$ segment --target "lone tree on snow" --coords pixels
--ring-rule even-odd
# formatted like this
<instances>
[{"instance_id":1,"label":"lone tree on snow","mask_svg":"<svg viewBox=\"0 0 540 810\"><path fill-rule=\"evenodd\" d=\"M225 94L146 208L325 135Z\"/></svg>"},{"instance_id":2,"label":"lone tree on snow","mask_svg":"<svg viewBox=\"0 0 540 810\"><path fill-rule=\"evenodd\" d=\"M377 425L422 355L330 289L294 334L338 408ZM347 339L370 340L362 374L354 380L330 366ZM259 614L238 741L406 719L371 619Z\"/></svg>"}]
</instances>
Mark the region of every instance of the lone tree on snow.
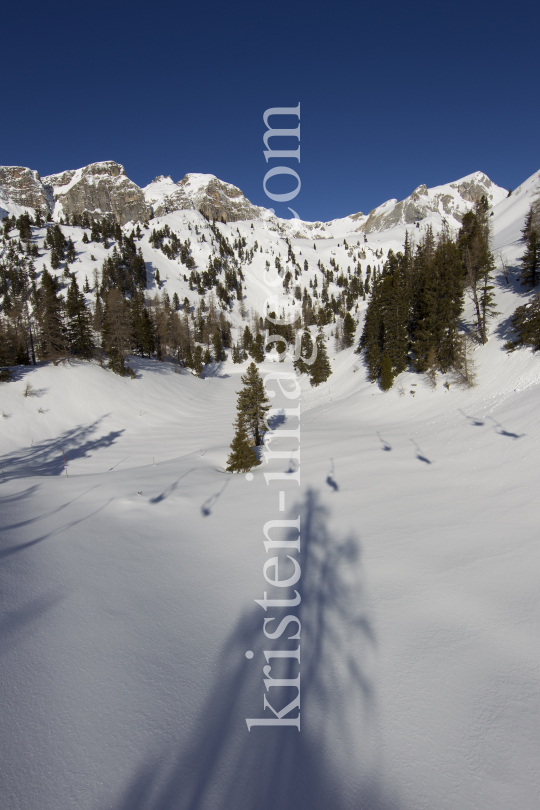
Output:
<instances>
[{"instance_id":1,"label":"lone tree on snow","mask_svg":"<svg viewBox=\"0 0 540 810\"><path fill-rule=\"evenodd\" d=\"M235 472L244 473L258 464L257 454L248 435L245 418L242 413L238 413L237 418L234 424L236 432L230 447L231 452L227 460L226 472Z\"/></svg>"},{"instance_id":2,"label":"lone tree on snow","mask_svg":"<svg viewBox=\"0 0 540 810\"><path fill-rule=\"evenodd\" d=\"M248 366L246 373L240 377L244 386L242 390L238 392L237 411L244 417L247 429L254 441L255 446L262 445L262 434L265 429L265 418L270 407L270 403L265 391L262 379L254 362Z\"/></svg>"}]
</instances>

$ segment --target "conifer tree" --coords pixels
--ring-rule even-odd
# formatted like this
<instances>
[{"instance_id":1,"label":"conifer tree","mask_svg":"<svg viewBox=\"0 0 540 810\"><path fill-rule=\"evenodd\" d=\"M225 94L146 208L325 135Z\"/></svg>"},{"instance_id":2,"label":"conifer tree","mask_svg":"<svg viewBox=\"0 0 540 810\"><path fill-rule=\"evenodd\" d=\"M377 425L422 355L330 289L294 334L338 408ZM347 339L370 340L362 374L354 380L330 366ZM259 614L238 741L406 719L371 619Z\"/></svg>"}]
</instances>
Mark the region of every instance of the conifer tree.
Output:
<instances>
[{"instance_id":1,"label":"conifer tree","mask_svg":"<svg viewBox=\"0 0 540 810\"><path fill-rule=\"evenodd\" d=\"M249 351L250 356L256 361L254 362L260 363L264 361L264 340L263 336L260 332L252 342Z\"/></svg>"},{"instance_id":2,"label":"conifer tree","mask_svg":"<svg viewBox=\"0 0 540 810\"><path fill-rule=\"evenodd\" d=\"M294 361L293 365L298 374L304 373L309 374L314 360L314 347L310 331L306 325L302 334L300 348L300 356Z\"/></svg>"},{"instance_id":3,"label":"conifer tree","mask_svg":"<svg viewBox=\"0 0 540 810\"><path fill-rule=\"evenodd\" d=\"M527 215L522 233L526 244L526 249L521 261L521 281L522 285L535 288L538 282L540 275L540 243L539 232L536 226L533 206L531 206Z\"/></svg>"},{"instance_id":4,"label":"conifer tree","mask_svg":"<svg viewBox=\"0 0 540 810\"><path fill-rule=\"evenodd\" d=\"M212 337L212 341L214 356L216 362L221 362L225 361L226 357L225 351L223 347L221 335L219 330L216 330Z\"/></svg>"},{"instance_id":5,"label":"conifer tree","mask_svg":"<svg viewBox=\"0 0 540 810\"><path fill-rule=\"evenodd\" d=\"M319 332L316 339L317 353L315 360L310 369L310 382L312 386L317 386L328 379L332 372L325 345L324 336L322 332Z\"/></svg>"},{"instance_id":6,"label":"conifer tree","mask_svg":"<svg viewBox=\"0 0 540 810\"><path fill-rule=\"evenodd\" d=\"M94 346L91 331L90 315L87 309L86 302L84 296L80 291L78 287L75 275L73 275L71 284L68 290L66 298L67 333L67 343L70 350L73 354L87 359L91 357Z\"/></svg>"},{"instance_id":7,"label":"conifer tree","mask_svg":"<svg viewBox=\"0 0 540 810\"><path fill-rule=\"evenodd\" d=\"M65 331L63 321L63 302L58 293L58 282L56 277L52 277L45 268L42 273L37 312L37 317L40 329L40 356L44 359L54 359L62 354L65 350Z\"/></svg>"},{"instance_id":8,"label":"conifer tree","mask_svg":"<svg viewBox=\"0 0 540 810\"><path fill-rule=\"evenodd\" d=\"M458 237L458 243L466 276L466 280L475 308L478 335L482 343L487 343L487 327L490 319L496 314L493 291L494 287L491 283L494 266L494 260L490 248L490 232L488 212L489 208L487 199L484 194L475 204L474 211L469 212L463 217L462 224Z\"/></svg>"},{"instance_id":9,"label":"conifer tree","mask_svg":"<svg viewBox=\"0 0 540 810\"><path fill-rule=\"evenodd\" d=\"M262 445L262 435L265 429L265 420L270 404L264 386L263 381L254 362L248 366L245 374L241 376L241 381L244 387L238 393L237 410L244 417L247 430L251 434L256 446Z\"/></svg>"},{"instance_id":10,"label":"conifer tree","mask_svg":"<svg viewBox=\"0 0 540 810\"><path fill-rule=\"evenodd\" d=\"M237 472L244 473L248 471L259 463L256 452L249 437L245 418L243 414L239 412L234 424L235 430L235 434L230 446L230 454L227 460L227 464L226 471L233 473Z\"/></svg>"},{"instance_id":11,"label":"conifer tree","mask_svg":"<svg viewBox=\"0 0 540 810\"><path fill-rule=\"evenodd\" d=\"M191 367L197 376L202 377L203 371L203 352L202 348L199 344L196 345L192 355L192 360Z\"/></svg>"},{"instance_id":12,"label":"conifer tree","mask_svg":"<svg viewBox=\"0 0 540 810\"><path fill-rule=\"evenodd\" d=\"M348 348L353 345L356 331L356 324L353 317L350 312L347 312L345 316L343 324L343 328L342 343L344 348Z\"/></svg>"},{"instance_id":13,"label":"conifer tree","mask_svg":"<svg viewBox=\"0 0 540 810\"><path fill-rule=\"evenodd\" d=\"M388 353L386 353L383 358L381 364L380 386L383 391L387 391L392 387L394 379L394 375L392 366L392 362Z\"/></svg>"},{"instance_id":14,"label":"conifer tree","mask_svg":"<svg viewBox=\"0 0 540 810\"><path fill-rule=\"evenodd\" d=\"M143 292L136 292L131 303L131 323L132 327L135 351L143 356L152 356L155 350L155 328L145 303Z\"/></svg>"},{"instance_id":15,"label":"conifer tree","mask_svg":"<svg viewBox=\"0 0 540 810\"><path fill-rule=\"evenodd\" d=\"M109 368L121 376L125 376L130 373L125 364L125 358L133 346L133 332L131 318L130 306L119 290L113 288L106 293L102 331L102 345L109 359Z\"/></svg>"}]
</instances>

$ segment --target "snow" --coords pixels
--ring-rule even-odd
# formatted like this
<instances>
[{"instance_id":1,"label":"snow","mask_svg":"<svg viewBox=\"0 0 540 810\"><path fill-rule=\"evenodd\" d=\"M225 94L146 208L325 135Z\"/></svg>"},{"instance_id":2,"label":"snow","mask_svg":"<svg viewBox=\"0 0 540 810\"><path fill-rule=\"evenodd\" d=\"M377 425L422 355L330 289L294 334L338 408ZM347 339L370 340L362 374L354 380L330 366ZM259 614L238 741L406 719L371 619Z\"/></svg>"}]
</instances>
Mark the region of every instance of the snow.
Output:
<instances>
[{"instance_id":1,"label":"snow","mask_svg":"<svg viewBox=\"0 0 540 810\"><path fill-rule=\"evenodd\" d=\"M224 474L242 367L225 362L201 380L166 363L132 358L137 380L121 379L96 364L77 362L18 370L15 382L0 385L1 506L0 583L3 610L0 688L3 708L1 755L3 778L2 807L19 810L252 810L358 810L508 810L536 810L540 788L539 637L537 463L540 447L540 364L531 351L504 352L506 320L524 296L513 271L508 285L498 269L496 282L499 313L488 343L474 352L479 384L472 390L429 388L421 376L404 372L386 394L367 381L362 360L350 350L329 353L334 372L325 385L313 389L301 378L301 484L265 482L263 472L288 469L287 458L254 470L254 480ZM265 521L302 515L302 661L302 729L246 729L245 718L263 715L264 613L255 602L269 586L263 577ZM265 247L245 269L249 305L258 313L266 295L256 280L277 254L286 266L287 248L280 233L257 221L218 226L232 240L239 234ZM520 232L539 173L494 207L493 243L514 269L521 253ZM313 244L313 236L291 240L299 264L308 259L307 279L321 278L315 266L334 255L342 270L353 262L339 235ZM153 220L151 228L169 227L190 240L199 269L207 265L211 243L196 241L195 225L209 237L209 226L197 212L181 211ZM158 268L169 295L191 296L181 266L150 247L145 229L141 245L150 274ZM380 234L346 236L351 249L368 251L361 265L382 263L371 250L400 249L406 226ZM80 252L74 267L81 281L108 255L101 244L82 245L82 229L64 228ZM288 362L263 364L262 372L293 370ZM245 326L236 307L231 318L237 330ZM278 510L278 490L285 490L285 512ZM34 395L22 396L29 381Z\"/></svg>"}]
</instances>

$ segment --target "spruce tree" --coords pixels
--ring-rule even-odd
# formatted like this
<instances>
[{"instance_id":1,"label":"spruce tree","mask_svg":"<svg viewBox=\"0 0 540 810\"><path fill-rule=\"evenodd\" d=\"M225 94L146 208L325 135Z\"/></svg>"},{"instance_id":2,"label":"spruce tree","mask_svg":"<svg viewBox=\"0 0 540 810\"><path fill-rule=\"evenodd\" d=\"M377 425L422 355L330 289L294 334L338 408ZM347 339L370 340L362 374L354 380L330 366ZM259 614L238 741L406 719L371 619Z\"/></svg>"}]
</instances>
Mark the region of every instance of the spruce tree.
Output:
<instances>
[{"instance_id":1,"label":"spruce tree","mask_svg":"<svg viewBox=\"0 0 540 810\"><path fill-rule=\"evenodd\" d=\"M524 254L521 259L521 281L522 285L536 288L540 274L540 242L539 233L535 225L535 220L533 207L531 207L527 215L522 233L526 244L526 249Z\"/></svg>"},{"instance_id":2,"label":"spruce tree","mask_svg":"<svg viewBox=\"0 0 540 810\"><path fill-rule=\"evenodd\" d=\"M494 287L491 283L494 266L494 260L490 248L490 229L488 213L489 205L485 195L475 203L474 211L469 212L463 217L462 226L457 237L467 282L475 308L478 335L482 343L487 343L487 328L489 320L496 314L493 291Z\"/></svg>"},{"instance_id":3,"label":"spruce tree","mask_svg":"<svg viewBox=\"0 0 540 810\"><path fill-rule=\"evenodd\" d=\"M317 386L328 379L332 372L325 345L324 336L321 331L317 336L316 340L317 354L315 360L310 369L310 382L312 386Z\"/></svg>"},{"instance_id":4,"label":"spruce tree","mask_svg":"<svg viewBox=\"0 0 540 810\"><path fill-rule=\"evenodd\" d=\"M342 343L344 348L348 348L353 345L356 331L356 324L350 312L347 312L345 316L343 324L343 328Z\"/></svg>"},{"instance_id":5,"label":"spruce tree","mask_svg":"<svg viewBox=\"0 0 540 810\"><path fill-rule=\"evenodd\" d=\"M294 361L293 365L296 371L300 374L304 373L309 374L312 363L305 362L308 360L313 360L313 353L314 349L310 331L306 325L302 334L300 349L300 356Z\"/></svg>"},{"instance_id":6,"label":"spruce tree","mask_svg":"<svg viewBox=\"0 0 540 810\"><path fill-rule=\"evenodd\" d=\"M249 351L250 356L256 361L254 362L260 363L264 361L265 354L264 353L264 340L263 335L259 333L252 342Z\"/></svg>"},{"instance_id":7,"label":"spruce tree","mask_svg":"<svg viewBox=\"0 0 540 810\"><path fill-rule=\"evenodd\" d=\"M394 375L392 366L392 362L388 353L386 353L382 360L381 366L380 385L382 390L385 391L389 390L392 387L394 379Z\"/></svg>"},{"instance_id":8,"label":"spruce tree","mask_svg":"<svg viewBox=\"0 0 540 810\"><path fill-rule=\"evenodd\" d=\"M230 446L230 454L227 460L227 464L226 471L233 473L237 472L244 473L248 471L259 463L256 452L249 437L247 429L245 416L239 412L234 424L235 430L235 434Z\"/></svg>"},{"instance_id":9,"label":"spruce tree","mask_svg":"<svg viewBox=\"0 0 540 810\"><path fill-rule=\"evenodd\" d=\"M40 329L40 347L39 354L44 359L54 359L60 356L65 350L65 332L63 320L63 302L58 293L58 282L56 277L52 277L45 268L42 273L37 310L37 317Z\"/></svg>"},{"instance_id":10,"label":"spruce tree","mask_svg":"<svg viewBox=\"0 0 540 810\"><path fill-rule=\"evenodd\" d=\"M191 367L197 376L202 377L203 371L203 351L201 345L196 345L192 355L192 360Z\"/></svg>"},{"instance_id":11,"label":"spruce tree","mask_svg":"<svg viewBox=\"0 0 540 810\"><path fill-rule=\"evenodd\" d=\"M66 298L67 333L67 343L70 350L73 354L87 359L92 356L94 346L91 331L90 315L87 308L84 296L80 291L78 287L75 275L73 275L71 284L68 290Z\"/></svg>"},{"instance_id":12,"label":"spruce tree","mask_svg":"<svg viewBox=\"0 0 540 810\"><path fill-rule=\"evenodd\" d=\"M121 376L125 376L130 373L125 364L125 358L133 346L133 332L131 318L130 306L119 290L114 288L106 292L102 331L102 345L109 359L109 368Z\"/></svg>"},{"instance_id":13,"label":"spruce tree","mask_svg":"<svg viewBox=\"0 0 540 810\"><path fill-rule=\"evenodd\" d=\"M247 429L254 440L256 446L262 445L262 435L265 429L265 417L271 406L267 396L262 379L254 362L248 366L245 374L241 376L241 381L244 387L238 393L237 410L244 417Z\"/></svg>"}]
</instances>

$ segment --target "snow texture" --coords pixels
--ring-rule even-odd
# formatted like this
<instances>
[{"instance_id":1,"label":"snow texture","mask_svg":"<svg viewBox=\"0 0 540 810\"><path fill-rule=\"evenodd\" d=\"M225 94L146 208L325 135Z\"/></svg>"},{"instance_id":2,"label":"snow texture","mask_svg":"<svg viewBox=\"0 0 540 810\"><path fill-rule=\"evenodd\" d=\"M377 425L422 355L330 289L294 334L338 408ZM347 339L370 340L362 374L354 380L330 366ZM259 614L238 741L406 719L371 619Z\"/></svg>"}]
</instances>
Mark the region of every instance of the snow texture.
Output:
<instances>
[{"instance_id":1,"label":"snow texture","mask_svg":"<svg viewBox=\"0 0 540 810\"><path fill-rule=\"evenodd\" d=\"M540 364L528 349L507 355L508 318L525 295L516 278L521 226L539 177L537 173L510 196L496 202L493 216L498 315L487 344L474 352L479 386L470 390L428 386L421 375L404 372L387 394L368 382L362 361L351 349L329 353L334 374L315 390L301 377L301 486L264 481L263 471L289 469L288 459L254 470L254 479L224 474L242 367L226 361L199 379L168 364L132 358L137 380L122 379L93 363L76 362L17 370L15 381L0 386L1 502L0 581L1 598L2 810L464 810L536 810L540 793L539 635L537 466L540 449ZM265 521L301 515L302 728L246 728L245 717L263 717L263 650L276 646L262 634L264 611L255 603L269 587L263 576ZM313 236L291 240L299 262L310 260L306 278L315 278L317 260L351 261L336 222L334 235L313 247ZM169 294L190 295L181 266L150 247L147 230L141 243L150 278L157 268ZM195 243L193 226L206 227L201 214L179 210L151 223L191 237L199 268L207 266L209 243ZM231 240L238 234L287 256L282 234L269 223L219 225ZM349 231L346 239L373 264L373 250L400 249L407 225L399 223L365 242ZM81 257L72 267L82 284L107 254L102 245L82 246L82 229L67 228ZM247 274L249 305L258 313L266 295ZM149 186L156 200L171 181L163 177ZM262 371L293 371L290 361L278 365L266 360ZM256 252L252 273L274 257ZM501 254L510 268L508 283L501 272ZM285 490L285 512L278 509L278 490ZM245 324L235 309L233 319L238 330ZM22 396L28 382L34 395Z\"/></svg>"}]
</instances>

